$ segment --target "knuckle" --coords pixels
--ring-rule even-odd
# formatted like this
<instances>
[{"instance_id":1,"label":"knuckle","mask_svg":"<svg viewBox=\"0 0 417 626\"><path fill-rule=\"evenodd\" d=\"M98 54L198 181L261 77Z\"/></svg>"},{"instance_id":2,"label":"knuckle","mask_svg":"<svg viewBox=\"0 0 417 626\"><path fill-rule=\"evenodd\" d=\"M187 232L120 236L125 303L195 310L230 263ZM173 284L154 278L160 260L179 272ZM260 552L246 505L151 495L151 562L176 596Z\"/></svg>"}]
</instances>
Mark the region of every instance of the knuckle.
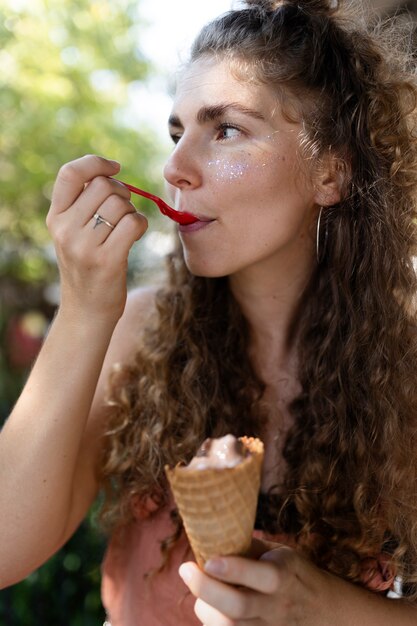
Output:
<instances>
[{"instance_id":1,"label":"knuckle","mask_svg":"<svg viewBox=\"0 0 417 626\"><path fill-rule=\"evenodd\" d=\"M125 223L130 227L134 229L140 234L144 233L148 226L148 221L146 217L141 214L137 213L130 212L122 218Z\"/></svg>"},{"instance_id":2,"label":"knuckle","mask_svg":"<svg viewBox=\"0 0 417 626\"><path fill-rule=\"evenodd\" d=\"M111 184L109 178L99 175L94 178L89 184L91 190L101 196L107 196L112 194L110 192L111 188Z\"/></svg>"},{"instance_id":3,"label":"knuckle","mask_svg":"<svg viewBox=\"0 0 417 626\"><path fill-rule=\"evenodd\" d=\"M58 173L58 179L64 182L71 183L78 181L79 177L79 172L76 161L68 162L61 166Z\"/></svg>"},{"instance_id":4,"label":"knuckle","mask_svg":"<svg viewBox=\"0 0 417 626\"><path fill-rule=\"evenodd\" d=\"M71 235L70 230L63 225L56 225L52 228L52 232L55 243L59 245L60 248L65 248L69 247L71 239Z\"/></svg>"},{"instance_id":5,"label":"knuckle","mask_svg":"<svg viewBox=\"0 0 417 626\"><path fill-rule=\"evenodd\" d=\"M123 212L126 211L126 199L115 193L111 193L108 199L108 202L112 210Z\"/></svg>"},{"instance_id":6,"label":"knuckle","mask_svg":"<svg viewBox=\"0 0 417 626\"><path fill-rule=\"evenodd\" d=\"M89 153L87 154L85 154L82 158L82 160L87 160L91 161L96 162L99 164L101 164L102 160L98 155Z\"/></svg>"},{"instance_id":7,"label":"knuckle","mask_svg":"<svg viewBox=\"0 0 417 626\"><path fill-rule=\"evenodd\" d=\"M66 163L61 166L58 172L57 179L62 182L71 183L71 184L79 182L83 172L86 165L96 162L98 168L101 163L100 157L96 156L98 155L89 154L84 155L84 156Z\"/></svg>"},{"instance_id":8,"label":"knuckle","mask_svg":"<svg viewBox=\"0 0 417 626\"><path fill-rule=\"evenodd\" d=\"M85 164L87 163L91 164L95 164L98 169L101 165L102 167L102 160L98 155L89 153L83 156L79 159L76 160L75 163L81 163Z\"/></svg>"}]
</instances>

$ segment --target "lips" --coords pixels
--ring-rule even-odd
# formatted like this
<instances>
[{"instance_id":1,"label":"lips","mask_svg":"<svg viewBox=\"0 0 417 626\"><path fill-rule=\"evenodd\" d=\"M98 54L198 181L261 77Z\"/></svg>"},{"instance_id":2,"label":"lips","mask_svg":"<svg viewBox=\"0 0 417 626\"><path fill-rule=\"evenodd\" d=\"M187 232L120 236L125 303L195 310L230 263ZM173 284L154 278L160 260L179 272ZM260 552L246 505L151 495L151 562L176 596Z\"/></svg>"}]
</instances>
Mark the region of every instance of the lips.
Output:
<instances>
[{"instance_id":1,"label":"lips","mask_svg":"<svg viewBox=\"0 0 417 626\"><path fill-rule=\"evenodd\" d=\"M207 223L215 220L214 219L205 215L201 215L197 214L182 209L178 209L172 210L169 216L181 226L188 226L198 222L199 223Z\"/></svg>"},{"instance_id":2,"label":"lips","mask_svg":"<svg viewBox=\"0 0 417 626\"><path fill-rule=\"evenodd\" d=\"M188 233L197 231L209 226L211 224L217 220L211 219L199 219L197 218L194 222L186 224L179 224L178 228L180 232L184 233Z\"/></svg>"},{"instance_id":3,"label":"lips","mask_svg":"<svg viewBox=\"0 0 417 626\"><path fill-rule=\"evenodd\" d=\"M191 212L183 210L177 212L180 214L184 214L190 216L190 218L192 217L194 221L209 222L214 220L216 218L208 217L210 216L201 215Z\"/></svg>"},{"instance_id":4,"label":"lips","mask_svg":"<svg viewBox=\"0 0 417 626\"><path fill-rule=\"evenodd\" d=\"M169 217L178 223L180 227L192 225L195 223L210 223L216 219L207 215L197 213L188 210L184 207L182 202L175 201L175 209L170 210Z\"/></svg>"},{"instance_id":5,"label":"lips","mask_svg":"<svg viewBox=\"0 0 417 626\"><path fill-rule=\"evenodd\" d=\"M166 214L172 219L182 226L194 223L195 222L209 222L216 219L208 215L198 213L200 212L195 212L192 208L188 209L186 205L191 203L195 206L194 202L190 202L191 198L185 198L183 194L177 189L171 199L175 208L171 208Z\"/></svg>"}]
</instances>

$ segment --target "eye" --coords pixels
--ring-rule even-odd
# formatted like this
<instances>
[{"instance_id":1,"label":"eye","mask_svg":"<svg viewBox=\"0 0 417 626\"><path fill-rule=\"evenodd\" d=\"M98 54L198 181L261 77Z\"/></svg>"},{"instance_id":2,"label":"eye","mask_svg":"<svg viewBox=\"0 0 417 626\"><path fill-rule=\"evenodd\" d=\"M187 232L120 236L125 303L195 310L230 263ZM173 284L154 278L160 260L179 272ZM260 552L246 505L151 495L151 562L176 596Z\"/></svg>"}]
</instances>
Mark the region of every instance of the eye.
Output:
<instances>
[{"instance_id":1,"label":"eye","mask_svg":"<svg viewBox=\"0 0 417 626\"><path fill-rule=\"evenodd\" d=\"M181 138L182 135L179 133L172 133L171 131L170 135L171 139L175 145L178 143Z\"/></svg>"},{"instance_id":2,"label":"eye","mask_svg":"<svg viewBox=\"0 0 417 626\"><path fill-rule=\"evenodd\" d=\"M229 140L239 136L243 132L238 126L228 123L223 123L218 126L216 130L218 131L220 140Z\"/></svg>"}]
</instances>

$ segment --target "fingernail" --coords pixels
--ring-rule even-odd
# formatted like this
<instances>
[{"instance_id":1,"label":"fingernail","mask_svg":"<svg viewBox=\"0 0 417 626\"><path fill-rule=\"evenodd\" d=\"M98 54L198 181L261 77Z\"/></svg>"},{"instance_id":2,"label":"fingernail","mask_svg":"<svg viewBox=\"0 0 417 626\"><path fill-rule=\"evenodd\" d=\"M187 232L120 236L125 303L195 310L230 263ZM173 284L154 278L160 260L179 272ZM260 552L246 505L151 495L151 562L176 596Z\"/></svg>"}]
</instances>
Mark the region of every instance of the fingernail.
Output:
<instances>
[{"instance_id":1,"label":"fingernail","mask_svg":"<svg viewBox=\"0 0 417 626\"><path fill-rule=\"evenodd\" d=\"M217 559L210 559L206 562L204 566L204 570L208 573L214 575L220 575L226 573L226 564L224 560L215 558Z\"/></svg>"},{"instance_id":2,"label":"fingernail","mask_svg":"<svg viewBox=\"0 0 417 626\"><path fill-rule=\"evenodd\" d=\"M111 159L107 161L109 161L109 163L118 168L120 168L120 163L118 161L112 160Z\"/></svg>"},{"instance_id":3,"label":"fingernail","mask_svg":"<svg viewBox=\"0 0 417 626\"><path fill-rule=\"evenodd\" d=\"M191 580L192 576L192 572L189 566L182 564L179 569L179 574L185 583L187 583Z\"/></svg>"}]
</instances>

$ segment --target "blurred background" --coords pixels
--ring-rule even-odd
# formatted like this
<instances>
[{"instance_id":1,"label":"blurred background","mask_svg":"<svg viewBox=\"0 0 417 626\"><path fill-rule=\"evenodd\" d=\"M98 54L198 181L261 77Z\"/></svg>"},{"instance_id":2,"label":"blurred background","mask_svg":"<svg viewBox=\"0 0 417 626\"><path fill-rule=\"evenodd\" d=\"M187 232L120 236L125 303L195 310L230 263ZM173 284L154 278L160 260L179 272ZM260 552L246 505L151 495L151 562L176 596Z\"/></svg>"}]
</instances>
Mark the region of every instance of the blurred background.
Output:
<instances>
[{"instance_id":1,"label":"blurred background","mask_svg":"<svg viewBox=\"0 0 417 626\"><path fill-rule=\"evenodd\" d=\"M0 0L0 425L7 417L23 385L59 302L59 287L55 255L44 223L56 174L62 163L88 153L96 153L121 161L121 179L163 196L162 167L170 148L166 129L176 65L186 58L186 51L194 35L206 21L238 4L228 0L212 0L207 4L194 0L95 0ZM93 512L66 546L45 565L21 583L0 592L0 626L98 626L105 621L99 591L101 560L105 542L97 529ZM130 254L129 285L158 281L163 265L163 257L172 248L173 234L169 221L156 213L152 203L135 199L136 205L150 220L149 232ZM378 12L383 15L399 13L405 21L414 20L415 4L386 0L373 0Z\"/></svg>"}]
</instances>

